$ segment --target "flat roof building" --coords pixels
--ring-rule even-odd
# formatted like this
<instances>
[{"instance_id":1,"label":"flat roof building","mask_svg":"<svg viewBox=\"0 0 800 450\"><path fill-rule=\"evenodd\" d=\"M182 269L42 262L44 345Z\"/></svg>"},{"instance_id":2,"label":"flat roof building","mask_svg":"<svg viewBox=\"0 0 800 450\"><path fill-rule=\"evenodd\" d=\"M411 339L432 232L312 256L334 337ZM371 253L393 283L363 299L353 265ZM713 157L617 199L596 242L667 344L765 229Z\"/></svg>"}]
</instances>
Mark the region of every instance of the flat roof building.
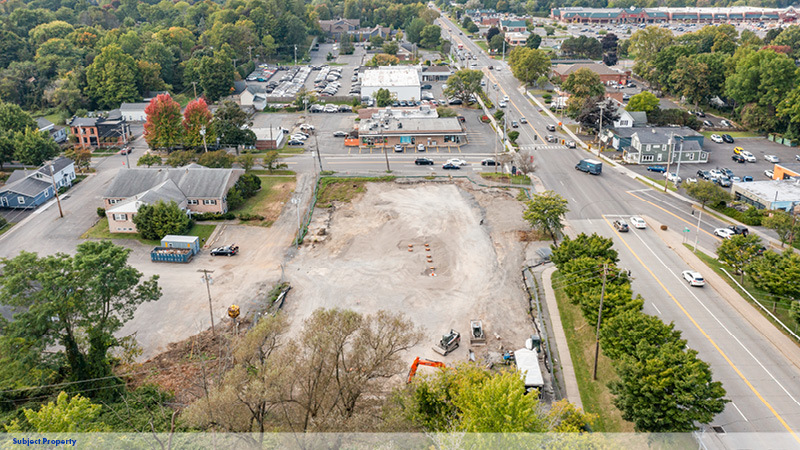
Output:
<instances>
[{"instance_id":1,"label":"flat roof building","mask_svg":"<svg viewBox=\"0 0 800 450\"><path fill-rule=\"evenodd\" d=\"M363 71L360 75L362 83L361 88L361 95L365 97L374 97L376 92L380 89L388 89L396 100L420 100L421 93L420 70L416 67L407 67L387 66Z\"/></svg>"},{"instance_id":2,"label":"flat roof building","mask_svg":"<svg viewBox=\"0 0 800 450\"><path fill-rule=\"evenodd\" d=\"M658 23L675 21L695 23L722 23L763 22L795 22L797 18L797 12L793 7L781 8L767 8L748 6L736 6L734 7L668 7L646 8L594 8L576 7L556 8L551 10L551 18L567 23Z\"/></svg>"},{"instance_id":3,"label":"flat roof building","mask_svg":"<svg viewBox=\"0 0 800 450\"><path fill-rule=\"evenodd\" d=\"M770 180L767 181L737 182L733 184L732 191L735 200L740 201L753 206L758 209L762 209L775 210L779 209L791 212L795 208L800 205L800 180Z\"/></svg>"},{"instance_id":4,"label":"flat roof building","mask_svg":"<svg viewBox=\"0 0 800 450\"><path fill-rule=\"evenodd\" d=\"M398 144L405 149L413 150L420 144L424 144L426 149L431 148L444 148L459 147L467 143L466 133L460 121L456 118L398 118L391 116L378 119L362 120L359 124L359 130L360 148L374 148L393 147Z\"/></svg>"}]
</instances>

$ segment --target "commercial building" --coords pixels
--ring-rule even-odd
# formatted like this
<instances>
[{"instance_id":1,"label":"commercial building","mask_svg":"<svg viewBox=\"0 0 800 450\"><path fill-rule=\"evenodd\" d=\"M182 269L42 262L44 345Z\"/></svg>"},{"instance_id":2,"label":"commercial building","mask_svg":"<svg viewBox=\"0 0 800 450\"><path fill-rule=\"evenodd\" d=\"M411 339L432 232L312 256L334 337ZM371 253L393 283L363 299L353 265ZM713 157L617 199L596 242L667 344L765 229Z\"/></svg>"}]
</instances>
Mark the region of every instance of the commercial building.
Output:
<instances>
[{"instance_id":1,"label":"commercial building","mask_svg":"<svg viewBox=\"0 0 800 450\"><path fill-rule=\"evenodd\" d=\"M264 127L262 128L252 128L252 130L256 136L255 147L259 150L272 150L282 148L286 140L287 133L284 133L284 128L276 127Z\"/></svg>"},{"instance_id":2,"label":"commercial building","mask_svg":"<svg viewBox=\"0 0 800 450\"><path fill-rule=\"evenodd\" d=\"M379 89L388 89L392 95L397 100L419 100L421 96L420 70L415 67L403 67L389 66L387 67L380 67L363 71L360 75L362 81L361 92L362 97L374 97Z\"/></svg>"},{"instance_id":3,"label":"commercial building","mask_svg":"<svg viewBox=\"0 0 800 450\"><path fill-rule=\"evenodd\" d=\"M415 149L417 145L424 144L426 149L459 147L467 143L466 133L460 121L456 118L408 118L382 115L377 119L362 120L359 124L359 145L363 148L392 148L398 144L409 150Z\"/></svg>"},{"instance_id":4,"label":"commercial building","mask_svg":"<svg viewBox=\"0 0 800 450\"><path fill-rule=\"evenodd\" d=\"M794 7L780 8L767 8L746 6L719 8L675 7L641 8L592 8L578 7L556 8L551 10L551 18L566 23L630 23L641 24L671 22L709 23L780 22L787 23L796 21L798 16Z\"/></svg>"},{"instance_id":5,"label":"commercial building","mask_svg":"<svg viewBox=\"0 0 800 450\"><path fill-rule=\"evenodd\" d=\"M110 112L107 117L74 117L66 123L70 128L71 133L76 137L76 147L91 149L96 148L103 148L122 147L130 140L131 136L130 127L122 116L120 110Z\"/></svg>"},{"instance_id":6,"label":"commercial building","mask_svg":"<svg viewBox=\"0 0 800 450\"><path fill-rule=\"evenodd\" d=\"M508 45L512 47L517 46L523 46L526 44L527 40L530 35L530 33L526 31L521 32L509 32L505 33L505 40Z\"/></svg>"},{"instance_id":7,"label":"commercial building","mask_svg":"<svg viewBox=\"0 0 800 450\"><path fill-rule=\"evenodd\" d=\"M778 180L800 178L800 163L779 163L774 165L773 174L773 179Z\"/></svg>"},{"instance_id":8,"label":"commercial building","mask_svg":"<svg viewBox=\"0 0 800 450\"><path fill-rule=\"evenodd\" d=\"M500 30L507 33L512 32L516 32L520 33L527 30L527 24L525 20L500 20Z\"/></svg>"},{"instance_id":9,"label":"commercial building","mask_svg":"<svg viewBox=\"0 0 800 450\"><path fill-rule=\"evenodd\" d=\"M145 112L145 110L149 104L148 102L139 102L137 103L122 103L120 107L120 112L124 120L128 122L145 122L147 119L147 115Z\"/></svg>"},{"instance_id":10,"label":"commercial building","mask_svg":"<svg viewBox=\"0 0 800 450\"><path fill-rule=\"evenodd\" d=\"M733 183L732 192L735 200L740 201L753 206L758 209L778 210L778 209L791 212L800 206L800 180L770 180L768 181L739 182Z\"/></svg>"},{"instance_id":11,"label":"commercial building","mask_svg":"<svg viewBox=\"0 0 800 450\"><path fill-rule=\"evenodd\" d=\"M434 66L423 66L421 76L423 82L432 82L445 81L453 74L453 70L449 66L445 65L440 66L436 65Z\"/></svg>"},{"instance_id":12,"label":"commercial building","mask_svg":"<svg viewBox=\"0 0 800 450\"><path fill-rule=\"evenodd\" d=\"M627 84L631 73L630 71L623 71L610 68L604 64L592 63L580 63L576 64L559 64L552 67L552 74L558 76L562 82L566 81L570 74L580 69L588 69L597 74L600 78L601 82L608 85L613 84Z\"/></svg>"}]
</instances>

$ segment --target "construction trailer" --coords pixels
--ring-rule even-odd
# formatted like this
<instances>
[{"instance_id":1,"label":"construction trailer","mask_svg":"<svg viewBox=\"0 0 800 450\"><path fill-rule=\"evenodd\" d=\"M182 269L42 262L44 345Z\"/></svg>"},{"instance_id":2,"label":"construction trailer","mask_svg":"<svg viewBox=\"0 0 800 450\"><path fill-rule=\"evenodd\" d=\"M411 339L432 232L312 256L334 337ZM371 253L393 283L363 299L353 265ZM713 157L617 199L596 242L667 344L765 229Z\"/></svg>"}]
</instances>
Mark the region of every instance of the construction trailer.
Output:
<instances>
[{"instance_id":1,"label":"construction trailer","mask_svg":"<svg viewBox=\"0 0 800 450\"><path fill-rule=\"evenodd\" d=\"M544 385L544 381L539 361L539 355L538 351L534 349L522 348L514 352L514 358L517 366L520 372L526 388L529 392L536 388L540 394Z\"/></svg>"}]
</instances>

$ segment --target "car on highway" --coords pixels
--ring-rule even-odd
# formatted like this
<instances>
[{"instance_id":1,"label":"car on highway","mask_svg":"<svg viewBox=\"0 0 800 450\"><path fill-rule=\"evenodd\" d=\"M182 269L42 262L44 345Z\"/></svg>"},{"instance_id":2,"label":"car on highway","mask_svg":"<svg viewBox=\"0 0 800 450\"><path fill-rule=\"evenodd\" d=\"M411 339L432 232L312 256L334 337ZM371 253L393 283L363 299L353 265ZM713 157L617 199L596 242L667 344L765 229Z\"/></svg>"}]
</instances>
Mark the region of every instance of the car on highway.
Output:
<instances>
[{"instance_id":1,"label":"car on highway","mask_svg":"<svg viewBox=\"0 0 800 450\"><path fill-rule=\"evenodd\" d=\"M505 102L508 102L510 100L508 96L509 95L504 95L502 100Z\"/></svg>"},{"instance_id":2,"label":"car on highway","mask_svg":"<svg viewBox=\"0 0 800 450\"><path fill-rule=\"evenodd\" d=\"M292 146L303 146L304 144L305 143L301 140L298 140L292 139L288 141L287 145Z\"/></svg>"},{"instance_id":3,"label":"car on highway","mask_svg":"<svg viewBox=\"0 0 800 450\"><path fill-rule=\"evenodd\" d=\"M551 135L547 135L545 139L546 139L546 141L551 143L556 142L556 140L555 136Z\"/></svg>"},{"instance_id":4,"label":"car on highway","mask_svg":"<svg viewBox=\"0 0 800 450\"><path fill-rule=\"evenodd\" d=\"M727 143L734 143L734 140L732 136L728 134L722 134L721 136L724 142Z\"/></svg>"},{"instance_id":5,"label":"car on highway","mask_svg":"<svg viewBox=\"0 0 800 450\"><path fill-rule=\"evenodd\" d=\"M494 159L488 158L483 160L482 159L481 164L483 166L495 166L499 165Z\"/></svg>"},{"instance_id":6,"label":"car on highway","mask_svg":"<svg viewBox=\"0 0 800 450\"><path fill-rule=\"evenodd\" d=\"M731 230L736 234L738 235L740 234L744 236L748 236L749 232L748 228L743 226L737 225L731 225L727 228Z\"/></svg>"},{"instance_id":7,"label":"car on highway","mask_svg":"<svg viewBox=\"0 0 800 450\"><path fill-rule=\"evenodd\" d=\"M451 159L447 160L447 163L454 164L460 166L464 166L468 164L465 160L454 158L455 159Z\"/></svg>"},{"instance_id":8,"label":"car on highway","mask_svg":"<svg viewBox=\"0 0 800 450\"><path fill-rule=\"evenodd\" d=\"M705 282L701 274L698 272L690 270L687 270L682 272L683 277L691 286L700 287L704 286Z\"/></svg>"},{"instance_id":9,"label":"car on highway","mask_svg":"<svg viewBox=\"0 0 800 450\"><path fill-rule=\"evenodd\" d=\"M754 163L757 161L754 155L751 153L747 151L742 151L740 154L744 157L747 162L751 162Z\"/></svg>"},{"instance_id":10,"label":"car on highway","mask_svg":"<svg viewBox=\"0 0 800 450\"><path fill-rule=\"evenodd\" d=\"M501 108L505 108L507 105L505 101L500 101L499 103L499 107Z\"/></svg>"},{"instance_id":11,"label":"car on highway","mask_svg":"<svg viewBox=\"0 0 800 450\"><path fill-rule=\"evenodd\" d=\"M573 149L577 147L575 141L569 140L571 141L567 141L566 146L569 148L573 148Z\"/></svg>"},{"instance_id":12,"label":"car on highway","mask_svg":"<svg viewBox=\"0 0 800 450\"><path fill-rule=\"evenodd\" d=\"M746 163L746 161L744 157L742 155L738 154L733 154L731 157L732 160L738 163Z\"/></svg>"},{"instance_id":13,"label":"car on highway","mask_svg":"<svg viewBox=\"0 0 800 450\"><path fill-rule=\"evenodd\" d=\"M666 171L666 167L662 166L647 166L647 171L655 172L660 173L665 173Z\"/></svg>"},{"instance_id":14,"label":"car on highway","mask_svg":"<svg viewBox=\"0 0 800 450\"><path fill-rule=\"evenodd\" d=\"M512 128L518 128L519 126L518 122L516 121L512 121Z\"/></svg>"},{"instance_id":15,"label":"car on highway","mask_svg":"<svg viewBox=\"0 0 800 450\"><path fill-rule=\"evenodd\" d=\"M711 137L710 137L713 142L718 143L722 143L724 142L721 136L717 134L712 134Z\"/></svg>"},{"instance_id":16,"label":"car on highway","mask_svg":"<svg viewBox=\"0 0 800 450\"><path fill-rule=\"evenodd\" d=\"M520 123L525 124L529 123L525 117L521 117L520 119ZM800 160L800 155L798 155L798 160Z\"/></svg>"},{"instance_id":17,"label":"car on highway","mask_svg":"<svg viewBox=\"0 0 800 450\"><path fill-rule=\"evenodd\" d=\"M800 161L800 154L796 155L795 156L797 161Z\"/></svg>"},{"instance_id":18,"label":"car on highway","mask_svg":"<svg viewBox=\"0 0 800 450\"><path fill-rule=\"evenodd\" d=\"M547 131L555 132L556 130L556 126L552 124L547 124L546 127Z\"/></svg>"},{"instance_id":19,"label":"car on highway","mask_svg":"<svg viewBox=\"0 0 800 450\"><path fill-rule=\"evenodd\" d=\"M131 153L132 151L130 147L124 147L117 153L121 155L126 155Z\"/></svg>"},{"instance_id":20,"label":"car on highway","mask_svg":"<svg viewBox=\"0 0 800 450\"><path fill-rule=\"evenodd\" d=\"M461 168L458 165L450 163L447 163L443 165L442 168L446 170L458 170Z\"/></svg>"},{"instance_id":21,"label":"car on highway","mask_svg":"<svg viewBox=\"0 0 800 450\"><path fill-rule=\"evenodd\" d=\"M629 230L627 223L623 220L619 219L620 220L615 220L613 223L614 228L618 231L621 232L628 232Z\"/></svg>"},{"instance_id":22,"label":"car on highway","mask_svg":"<svg viewBox=\"0 0 800 450\"><path fill-rule=\"evenodd\" d=\"M736 234L731 230L727 228L718 228L714 229L713 234L724 239L728 239Z\"/></svg>"},{"instance_id":23,"label":"car on highway","mask_svg":"<svg viewBox=\"0 0 800 450\"><path fill-rule=\"evenodd\" d=\"M780 161L778 157L774 155L769 155L769 154L764 156L764 159L769 162L774 163L779 163Z\"/></svg>"},{"instance_id":24,"label":"car on highway","mask_svg":"<svg viewBox=\"0 0 800 450\"><path fill-rule=\"evenodd\" d=\"M631 224L634 228L641 229L646 229L646 222L641 217L637 216L633 216L629 219L631 223Z\"/></svg>"},{"instance_id":25,"label":"car on highway","mask_svg":"<svg viewBox=\"0 0 800 450\"><path fill-rule=\"evenodd\" d=\"M333 133L334 138L335 137L347 137L348 135L348 133L343 131L337 131Z\"/></svg>"},{"instance_id":26,"label":"car on highway","mask_svg":"<svg viewBox=\"0 0 800 450\"><path fill-rule=\"evenodd\" d=\"M434 161L430 158L422 157L423 158L418 158L414 160L415 165L433 165Z\"/></svg>"},{"instance_id":27,"label":"car on highway","mask_svg":"<svg viewBox=\"0 0 800 450\"><path fill-rule=\"evenodd\" d=\"M232 245L223 246L212 249L210 253L212 257L213 256L232 256L237 254L239 247L234 244L230 244Z\"/></svg>"},{"instance_id":28,"label":"car on highway","mask_svg":"<svg viewBox=\"0 0 800 450\"><path fill-rule=\"evenodd\" d=\"M774 174L773 170L768 169L764 171L764 175L769 178L771 179L774 178Z\"/></svg>"}]
</instances>

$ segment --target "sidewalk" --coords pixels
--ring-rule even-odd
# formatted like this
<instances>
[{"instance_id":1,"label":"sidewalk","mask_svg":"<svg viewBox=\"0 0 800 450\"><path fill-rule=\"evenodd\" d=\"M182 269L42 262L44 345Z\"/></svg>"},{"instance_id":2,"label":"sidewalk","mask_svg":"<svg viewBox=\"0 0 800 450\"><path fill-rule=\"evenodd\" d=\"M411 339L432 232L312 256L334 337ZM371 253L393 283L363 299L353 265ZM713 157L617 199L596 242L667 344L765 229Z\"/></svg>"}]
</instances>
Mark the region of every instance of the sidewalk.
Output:
<instances>
[{"instance_id":1,"label":"sidewalk","mask_svg":"<svg viewBox=\"0 0 800 450\"><path fill-rule=\"evenodd\" d=\"M577 407L583 408L577 381L571 356L561 321L560 314L554 291L552 287L551 276L556 270L555 266L545 269L542 274L542 278L545 292L545 299L549 315L550 323L555 339L557 357L553 356L553 363L560 368L564 383L563 387L566 399Z\"/></svg>"}]
</instances>

